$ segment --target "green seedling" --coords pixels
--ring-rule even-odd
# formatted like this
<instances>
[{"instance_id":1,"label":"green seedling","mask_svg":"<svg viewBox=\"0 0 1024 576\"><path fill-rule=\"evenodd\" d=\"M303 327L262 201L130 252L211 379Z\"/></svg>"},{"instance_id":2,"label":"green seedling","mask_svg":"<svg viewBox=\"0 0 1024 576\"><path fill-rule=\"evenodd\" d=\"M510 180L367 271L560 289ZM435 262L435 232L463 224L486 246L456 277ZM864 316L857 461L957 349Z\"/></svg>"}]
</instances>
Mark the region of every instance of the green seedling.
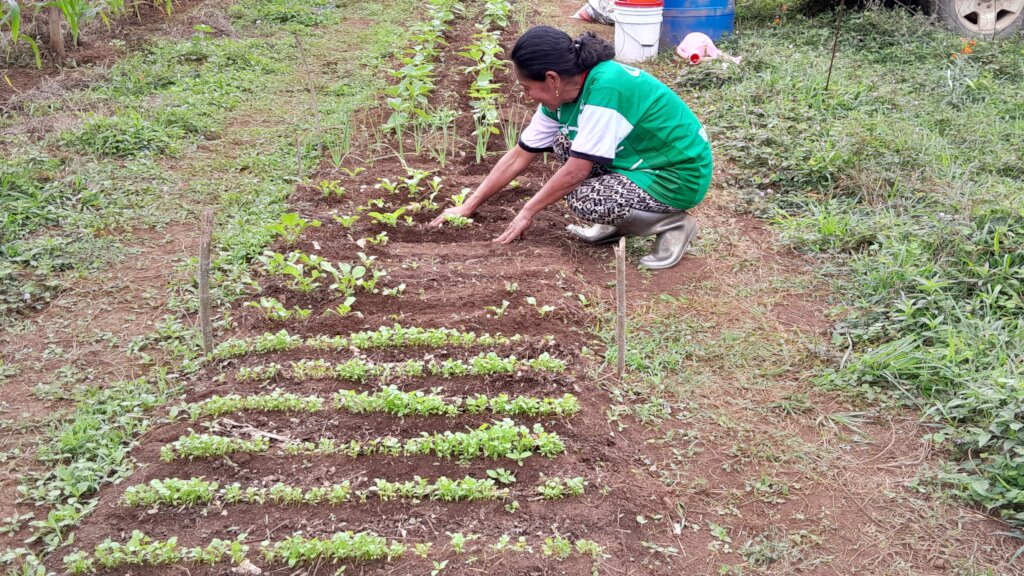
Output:
<instances>
[{"instance_id":1,"label":"green seedling","mask_svg":"<svg viewBox=\"0 0 1024 576\"><path fill-rule=\"evenodd\" d=\"M381 178L374 185L374 189L382 189L391 194L398 194L406 185L401 182L394 182L387 178Z\"/></svg>"},{"instance_id":2,"label":"green seedling","mask_svg":"<svg viewBox=\"0 0 1024 576\"><path fill-rule=\"evenodd\" d=\"M445 221L455 228L463 228L468 226L474 222L473 219L453 214L446 214L445 217Z\"/></svg>"},{"instance_id":3,"label":"green seedling","mask_svg":"<svg viewBox=\"0 0 1024 576\"><path fill-rule=\"evenodd\" d=\"M465 201L468 196L471 192L471 188L462 188L461 192L457 194L453 194L450 200L453 206L461 206Z\"/></svg>"},{"instance_id":4,"label":"green seedling","mask_svg":"<svg viewBox=\"0 0 1024 576\"><path fill-rule=\"evenodd\" d=\"M537 487L537 491L544 500L555 500L565 498L571 496L578 496L583 495L586 483L583 477L567 478L561 478L556 477L548 479L542 484Z\"/></svg>"},{"instance_id":5,"label":"green seedling","mask_svg":"<svg viewBox=\"0 0 1024 576\"><path fill-rule=\"evenodd\" d=\"M514 483L516 480L514 473L503 468L499 468L497 469L489 469L485 472L489 477L498 481L503 484L508 485Z\"/></svg>"},{"instance_id":6,"label":"green seedling","mask_svg":"<svg viewBox=\"0 0 1024 576\"><path fill-rule=\"evenodd\" d=\"M270 320L285 321L295 318L300 320L308 318L312 314L312 309L304 309L297 307L288 310L278 299L271 297L261 297L258 302L254 301L246 302L243 306L255 308L263 312L264 316Z\"/></svg>"},{"instance_id":7,"label":"green seedling","mask_svg":"<svg viewBox=\"0 0 1024 576\"><path fill-rule=\"evenodd\" d=\"M375 208L379 208L381 209L389 205L381 198L369 199L366 204L357 207L355 212L362 212L374 209Z\"/></svg>"},{"instance_id":8,"label":"green seedling","mask_svg":"<svg viewBox=\"0 0 1024 576\"><path fill-rule=\"evenodd\" d=\"M547 314L552 312L557 309L553 306L549 305L539 306L536 298L532 296L526 296L526 302L535 308L541 317L545 317Z\"/></svg>"},{"instance_id":9,"label":"green seedling","mask_svg":"<svg viewBox=\"0 0 1024 576\"><path fill-rule=\"evenodd\" d=\"M422 558L426 558L429 556L432 545L431 541L414 544L414 553L418 556Z\"/></svg>"},{"instance_id":10,"label":"green seedling","mask_svg":"<svg viewBox=\"0 0 1024 576\"><path fill-rule=\"evenodd\" d=\"M344 216L340 215L332 215L333 219L344 228L348 229L352 227L360 218L358 214L351 215Z\"/></svg>"},{"instance_id":11,"label":"green seedling","mask_svg":"<svg viewBox=\"0 0 1024 576\"><path fill-rule=\"evenodd\" d=\"M362 242L367 243L372 245L376 245L385 246L389 241L389 237L387 231L383 231L374 236L361 239ZM357 245L360 243L357 241Z\"/></svg>"},{"instance_id":12,"label":"green seedling","mask_svg":"<svg viewBox=\"0 0 1024 576\"><path fill-rule=\"evenodd\" d=\"M343 174L349 178L354 178L366 170L364 167L358 167L350 169L344 167L338 168Z\"/></svg>"},{"instance_id":13,"label":"green seedling","mask_svg":"<svg viewBox=\"0 0 1024 576\"><path fill-rule=\"evenodd\" d=\"M485 306L484 309L492 312L495 318L499 318L503 316L506 312L510 302L506 300L503 300L501 306Z\"/></svg>"},{"instance_id":14,"label":"green seedling","mask_svg":"<svg viewBox=\"0 0 1024 576\"><path fill-rule=\"evenodd\" d=\"M292 287L302 293L307 293L311 292L320 286L318 280L321 275L319 267L313 264L315 258L299 252L290 252L286 255L274 252L267 252L259 258L268 274L285 276L291 279Z\"/></svg>"},{"instance_id":15,"label":"green seedling","mask_svg":"<svg viewBox=\"0 0 1024 576\"><path fill-rule=\"evenodd\" d=\"M340 198L344 196L346 192L345 188L342 186L340 181L334 180L321 180L318 185L319 190L323 193L324 197L329 197L333 196L337 198Z\"/></svg>"},{"instance_id":16,"label":"green seedling","mask_svg":"<svg viewBox=\"0 0 1024 576\"><path fill-rule=\"evenodd\" d=\"M572 545L568 539L556 534L557 535L545 539L542 545L542 550L545 556L549 556L559 560L563 560L569 557L572 552Z\"/></svg>"},{"instance_id":17,"label":"green seedling","mask_svg":"<svg viewBox=\"0 0 1024 576\"><path fill-rule=\"evenodd\" d=\"M308 221L304 219L297 213L286 213L281 216L278 222L268 225L267 229L274 234L279 237L289 246L295 244L304 230L308 227L319 227L322 223L317 220Z\"/></svg>"},{"instance_id":18,"label":"green seedling","mask_svg":"<svg viewBox=\"0 0 1024 576\"><path fill-rule=\"evenodd\" d=\"M352 312L354 303L357 299L353 296L347 296L343 302L330 309L327 313L332 313L337 315L343 317Z\"/></svg>"},{"instance_id":19,"label":"green seedling","mask_svg":"<svg viewBox=\"0 0 1024 576\"><path fill-rule=\"evenodd\" d=\"M390 226L396 226L408 208L405 207L401 207L391 213L372 212L368 212L368 216L378 222ZM404 220L408 224L412 224L412 217L406 216Z\"/></svg>"}]
</instances>

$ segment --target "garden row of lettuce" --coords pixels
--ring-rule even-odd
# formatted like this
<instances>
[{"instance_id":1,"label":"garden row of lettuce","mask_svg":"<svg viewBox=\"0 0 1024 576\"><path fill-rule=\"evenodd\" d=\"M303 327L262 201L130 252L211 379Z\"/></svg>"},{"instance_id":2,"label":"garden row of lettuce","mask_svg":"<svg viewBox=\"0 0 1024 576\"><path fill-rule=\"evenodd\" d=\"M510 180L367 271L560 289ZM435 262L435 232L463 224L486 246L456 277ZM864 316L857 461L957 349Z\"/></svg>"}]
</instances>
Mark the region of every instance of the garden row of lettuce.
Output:
<instances>
[{"instance_id":1,"label":"garden row of lettuce","mask_svg":"<svg viewBox=\"0 0 1024 576\"><path fill-rule=\"evenodd\" d=\"M131 486L122 495L121 504L130 507L181 507L213 504L218 506L241 504L312 505L329 504L364 503L372 499L383 501L405 499L415 502L433 500L444 502L509 499L512 490L499 484L514 484L515 475L504 469L488 470L492 477L480 479L469 476L459 479L450 479L444 476L431 480L419 477L409 480L397 482L379 478L372 480L366 489L355 489L350 481L326 486L304 487L278 482L268 487L258 486L243 486L238 483L224 485L201 478L177 478L155 479L146 484ZM583 477L564 478L551 476L533 489L538 498L553 500L584 494L586 482Z\"/></svg>"},{"instance_id":2,"label":"garden row of lettuce","mask_svg":"<svg viewBox=\"0 0 1024 576\"><path fill-rule=\"evenodd\" d=\"M334 409L358 414L378 412L399 416L456 416L460 414L480 414L488 412L499 415L540 417L547 416L570 417L579 411L578 399L572 394L564 394L560 397L510 396L504 393L493 396L478 394L466 397L446 397L435 391L428 393L421 391L405 392L392 384L372 392L351 390L338 390L329 401L321 396L291 394L278 389L268 394L244 396L236 394L212 397L202 401L185 404L177 409L188 413L193 421L206 416L214 417L242 411L261 411L266 412L283 411L313 413Z\"/></svg>"},{"instance_id":3,"label":"garden row of lettuce","mask_svg":"<svg viewBox=\"0 0 1024 576\"><path fill-rule=\"evenodd\" d=\"M430 558L435 542L422 542L414 544L388 539L371 532L340 532L322 537L310 537L299 532L279 541L267 540L254 547L246 543L247 534L241 534L233 540L216 539L204 546L181 546L175 536L166 540L155 540L139 531L134 531L128 541L122 543L106 539L90 552L81 551L65 556L64 563L69 573L77 575L93 573L100 569L111 569L129 566L161 566L184 563L199 566L212 566L227 562L239 566L252 563L247 557L250 552L256 552L259 560L271 565L282 564L292 567L320 562L369 561L392 562L410 553L422 558ZM483 546L475 544L481 537L475 534L451 533L449 541L437 547L458 554L492 554L513 553L536 554L535 549L524 536L514 539L509 535L502 535L493 543ZM571 540L557 533L540 542L540 551L544 556L563 560L575 553L598 560L604 558L604 548L594 541L585 539Z\"/></svg>"}]
</instances>

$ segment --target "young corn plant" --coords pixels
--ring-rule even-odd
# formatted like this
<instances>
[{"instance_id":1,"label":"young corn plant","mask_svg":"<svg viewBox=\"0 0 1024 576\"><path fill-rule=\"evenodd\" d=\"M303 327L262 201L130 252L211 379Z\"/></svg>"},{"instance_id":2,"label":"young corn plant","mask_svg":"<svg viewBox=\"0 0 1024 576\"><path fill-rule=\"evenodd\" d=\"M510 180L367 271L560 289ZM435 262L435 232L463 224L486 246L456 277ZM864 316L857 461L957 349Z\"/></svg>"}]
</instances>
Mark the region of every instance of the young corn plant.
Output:
<instances>
[{"instance_id":1,"label":"young corn plant","mask_svg":"<svg viewBox=\"0 0 1024 576\"><path fill-rule=\"evenodd\" d=\"M17 0L0 0L0 40L4 39L3 35L5 28L12 44L16 45L20 42L23 42L29 46L33 52L37 68L42 68L42 63L41 54L38 45L35 40L31 37L22 33L22 26L23 22L21 6Z\"/></svg>"}]
</instances>

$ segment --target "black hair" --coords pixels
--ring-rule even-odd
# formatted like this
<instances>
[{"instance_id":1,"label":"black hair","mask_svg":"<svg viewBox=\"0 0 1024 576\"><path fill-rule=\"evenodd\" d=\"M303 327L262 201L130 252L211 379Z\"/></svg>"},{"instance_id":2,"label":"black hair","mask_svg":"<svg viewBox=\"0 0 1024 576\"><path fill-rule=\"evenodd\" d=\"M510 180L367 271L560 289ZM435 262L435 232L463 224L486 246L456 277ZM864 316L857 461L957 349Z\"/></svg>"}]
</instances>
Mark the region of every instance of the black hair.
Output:
<instances>
[{"instance_id":1,"label":"black hair","mask_svg":"<svg viewBox=\"0 0 1024 576\"><path fill-rule=\"evenodd\" d=\"M613 46L592 32L586 32L574 41L566 32L547 26L537 26L524 33L517 41L511 53L511 59L522 75L531 80L542 81L548 71L552 71L563 77L572 77L587 71L602 62L612 59L616 53Z\"/></svg>"}]
</instances>

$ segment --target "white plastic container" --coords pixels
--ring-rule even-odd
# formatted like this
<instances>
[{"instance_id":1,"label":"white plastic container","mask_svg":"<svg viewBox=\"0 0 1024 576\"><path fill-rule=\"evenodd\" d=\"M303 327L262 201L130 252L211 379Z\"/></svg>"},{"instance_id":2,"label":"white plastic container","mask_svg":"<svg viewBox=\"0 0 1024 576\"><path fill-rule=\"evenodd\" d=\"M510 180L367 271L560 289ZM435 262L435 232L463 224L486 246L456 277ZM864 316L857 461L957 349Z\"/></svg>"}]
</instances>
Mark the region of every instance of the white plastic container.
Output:
<instances>
[{"instance_id":1,"label":"white plastic container","mask_svg":"<svg viewBox=\"0 0 1024 576\"><path fill-rule=\"evenodd\" d=\"M655 57L658 53L663 15L663 6L659 4L647 6L625 6L617 2L614 13L615 23L615 31L614 35L616 60L623 62L640 62Z\"/></svg>"}]
</instances>

